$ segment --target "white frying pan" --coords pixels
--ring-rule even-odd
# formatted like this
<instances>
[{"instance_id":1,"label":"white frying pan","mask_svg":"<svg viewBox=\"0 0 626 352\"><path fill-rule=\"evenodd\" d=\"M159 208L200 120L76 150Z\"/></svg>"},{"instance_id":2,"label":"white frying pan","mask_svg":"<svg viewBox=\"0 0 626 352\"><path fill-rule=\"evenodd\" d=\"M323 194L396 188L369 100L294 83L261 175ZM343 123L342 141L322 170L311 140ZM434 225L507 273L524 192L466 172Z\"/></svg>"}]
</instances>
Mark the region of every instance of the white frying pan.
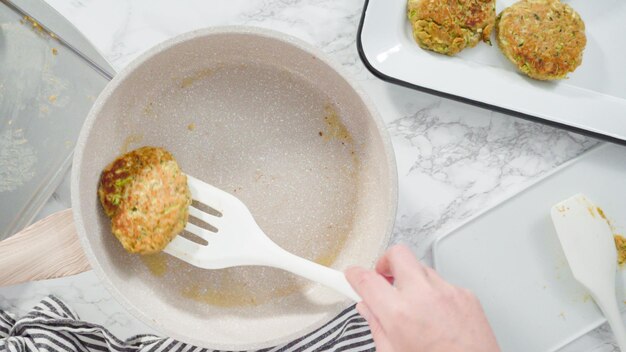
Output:
<instances>
[{"instance_id":1,"label":"white frying pan","mask_svg":"<svg viewBox=\"0 0 626 352\"><path fill-rule=\"evenodd\" d=\"M144 145L162 146L172 152L185 172L236 195L249 207L261 227L275 242L292 253L341 270L350 265L371 266L389 242L397 203L397 173L390 141L379 116L365 97L336 65L330 63L321 52L300 41L275 32L251 28L223 27L192 32L167 41L148 51L114 78L96 101L83 127L75 152L72 177L72 206L77 233L90 265L115 298L138 318L164 334L192 344L218 349L239 350L269 347L298 337L322 325L352 302L326 288L310 283L279 270L261 267L243 267L211 271L199 269L165 255L147 258L126 253L110 232L110 225L98 202L96 191L101 170L120 153ZM69 274L88 268L83 257L69 246L76 241L68 211L36 224L29 231L0 244L0 253L31 253L38 248L17 251L42 230L49 229L44 241L55 244L55 233L66 243L55 260L66 270L53 275L50 265L38 271L32 261L29 266L32 279ZM0 265L6 265L13 257L0 254ZM0 277L0 282L16 282L17 269L13 278ZM60 231L50 231L50 226L59 226Z\"/></svg>"}]
</instances>

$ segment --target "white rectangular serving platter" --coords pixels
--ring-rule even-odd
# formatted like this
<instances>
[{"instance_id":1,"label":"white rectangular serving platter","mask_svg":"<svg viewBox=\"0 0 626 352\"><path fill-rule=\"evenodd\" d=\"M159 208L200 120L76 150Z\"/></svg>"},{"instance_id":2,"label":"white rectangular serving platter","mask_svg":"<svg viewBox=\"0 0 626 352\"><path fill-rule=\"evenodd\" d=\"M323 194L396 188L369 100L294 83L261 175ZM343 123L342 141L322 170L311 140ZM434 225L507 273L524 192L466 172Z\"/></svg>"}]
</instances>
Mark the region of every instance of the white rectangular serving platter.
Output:
<instances>
[{"instance_id":1,"label":"white rectangular serving platter","mask_svg":"<svg viewBox=\"0 0 626 352\"><path fill-rule=\"evenodd\" d=\"M357 43L361 58L370 71L383 80L524 118L536 120L619 143L626 143L626 42L622 34L626 32L626 2L621 0L564 0L579 12L586 25L587 42L582 65L566 79L558 82L545 82L533 80L517 72L516 68L502 55L492 34L493 47L481 42L474 48L466 49L456 56L450 57L421 49L414 41L406 14L406 0L368 0L365 5L358 34ZM497 13L514 3L514 0L497 0Z\"/></svg>"},{"instance_id":2,"label":"white rectangular serving platter","mask_svg":"<svg viewBox=\"0 0 626 352\"><path fill-rule=\"evenodd\" d=\"M616 228L616 232L626 235L626 197L623 190L626 179L626 147L610 144L604 144L565 164L516 195L470 220L455 230L437 239L433 247L434 266L444 278L457 285L469 288L479 297L503 351L536 352L557 350L606 321L586 290L573 277L561 248L550 217L550 206L577 193L583 193L600 206ZM617 292L619 305L623 312L626 308L624 289L626 271L623 267L618 269Z\"/></svg>"}]
</instances>

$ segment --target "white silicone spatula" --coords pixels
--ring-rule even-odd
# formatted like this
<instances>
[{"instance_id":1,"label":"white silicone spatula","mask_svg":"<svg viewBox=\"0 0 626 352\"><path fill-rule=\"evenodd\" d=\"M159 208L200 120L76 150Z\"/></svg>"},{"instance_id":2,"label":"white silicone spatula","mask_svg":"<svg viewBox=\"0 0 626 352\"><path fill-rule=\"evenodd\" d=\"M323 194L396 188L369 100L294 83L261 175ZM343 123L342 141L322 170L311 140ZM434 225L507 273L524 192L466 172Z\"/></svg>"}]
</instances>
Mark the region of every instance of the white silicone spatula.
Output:
<instances>
[{"instance_id":1,"label":"white silicone spatula","mask_svg":"<svg viewBox=\"0 0 626 352\"><path fill-rule=\"evenodd\" d=\"M612 231L602 211L582 194L578 194L553 206L551 210L551 216L559 239L574 277L587 289L609 322L621 350L626 352L626 330L618 308L615 289L615 282L617 254Z\"/></svg>"},{"instance_id":2,"label":"white silicone spatula","mask_svg":"<svg viewBox=\"0 0 626 352\"><path fill-rule=\"evenodd\" d=\"M180 235L175 237L163 251L192 265L206 269L218 269L236 266L263 265L282 269L329 287L357 302L361 300L359 296L350 285L342 272L316 263L290 253L280 247L269 238L261 229L254 219L250 211L243 202L234 196L224 191L191 176L187 175L188 182L192 198L196 201L212 208L212 212L204 211L192 205L189 208L189 214L212 226L214 230L209 230L191 223L187 223L186 230L207 242L203 244L192 241Z\"/></svg>"}]
</instances>

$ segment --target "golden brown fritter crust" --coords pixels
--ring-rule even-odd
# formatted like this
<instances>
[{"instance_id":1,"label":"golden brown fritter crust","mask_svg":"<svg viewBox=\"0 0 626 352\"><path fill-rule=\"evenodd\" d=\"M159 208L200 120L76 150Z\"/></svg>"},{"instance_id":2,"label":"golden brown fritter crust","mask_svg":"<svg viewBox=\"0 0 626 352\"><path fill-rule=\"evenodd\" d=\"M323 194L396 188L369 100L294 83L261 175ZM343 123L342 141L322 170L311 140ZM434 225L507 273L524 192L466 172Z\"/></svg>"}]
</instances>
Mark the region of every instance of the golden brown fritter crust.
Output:
<instances>
[{"instance_id":1,"label":"golden brown fritter crust","mask_svg":"<svg viewBox=\"0 0 626 352\"><path fill-rule=\"evenodd\" d=\"M173 160L173 156L168 152L161 148L147 147L143 147L127 153L117 158L104 169L101 175L100 184L98 191L101 203L108 217L112 217L116 214L120 206L123 194L126 188L136 175L146 168L152 165L156 165Z\"/></svg>"},{"instance_id":2,"label":"golden brown fritter crust","mask_svg":"<svg viewBox=\"0 0 626 352\"><path fill-rule=\"evenodd\" d=\"M179 233L183 230L188 218L188 208L191 202L191 197L186 178L171 154L162 148L142 147L119 157L103 170L98 191L100 201L106 213L111 219L113 233L127 251L133 253L148 254L160 251Z\"/></svg>"},{"instance_id":3,"label":"golden brown fritter crust","mask_svg":"<svg viewBox=\"0 0 626 352\"><path fill-rule=\"evenodd\" d=\"M568 5L556 0L522 0L502 11L498 17L496 27L496 36L498 45L505 56L518 67L520 71L532 78L540 80L552 80L565 78L568 73L574 71L582 62L583 51L586 45L585 26L579 14Z\"/></svg>"},{"instance_id":4,"label":"golden brown fritter crust","mask_svg":"<svg viewBox=\"0 0 626 352\"><path fill-rule=\"evenodd\" d=\"M422 48L451 56L456 54L467 47L473 47L481 40L490 44L489 36L495 24L495 0L408 0L408 16L413 28L413 35L416 41Z\"/></svg>"}]
</instances>

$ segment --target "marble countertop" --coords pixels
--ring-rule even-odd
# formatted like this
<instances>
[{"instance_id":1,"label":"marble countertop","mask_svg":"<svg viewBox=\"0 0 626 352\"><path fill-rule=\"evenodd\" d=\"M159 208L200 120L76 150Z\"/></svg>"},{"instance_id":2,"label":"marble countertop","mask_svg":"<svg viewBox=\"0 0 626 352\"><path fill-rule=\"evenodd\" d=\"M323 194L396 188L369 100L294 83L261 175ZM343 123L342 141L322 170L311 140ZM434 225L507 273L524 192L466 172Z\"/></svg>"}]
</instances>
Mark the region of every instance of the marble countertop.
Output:
<instances>
[{"instance_id":1,"label":"marble countertop","mask_svg":"<svg viewBox=\"0 0 626 352\"><path fill-rule=\"evenodd\" d=\"M107 1L85 0L46 0L78 28L118 70L151 46L180 33L209 26L238 24L264 27L289 33L320 48L352 74L369 95L385 120L392 139L397 159L400 189L398 214L393 241L407 243L422 260L429 262L432 241L475 214L493 205L559 165L582 153L596 144L595 140L542 125L389 84L372 76L360 61L356 47L356 33L363 5L363 0L265 0L261 1L235 0L225 1L187 0L174 2L163 0ZM91 271L73 277L26 284L0 289L0 307L19 313L24 312L48 294L56 294L72 306L83 319L103 325L122 338L139 333L156 333L129 315L108 293ZM604 325L566 347L563 351L616 351L610 330ZM64 181L42 211L39 217L70 207L69 176Z\"/></svg>"}]
</instances>

